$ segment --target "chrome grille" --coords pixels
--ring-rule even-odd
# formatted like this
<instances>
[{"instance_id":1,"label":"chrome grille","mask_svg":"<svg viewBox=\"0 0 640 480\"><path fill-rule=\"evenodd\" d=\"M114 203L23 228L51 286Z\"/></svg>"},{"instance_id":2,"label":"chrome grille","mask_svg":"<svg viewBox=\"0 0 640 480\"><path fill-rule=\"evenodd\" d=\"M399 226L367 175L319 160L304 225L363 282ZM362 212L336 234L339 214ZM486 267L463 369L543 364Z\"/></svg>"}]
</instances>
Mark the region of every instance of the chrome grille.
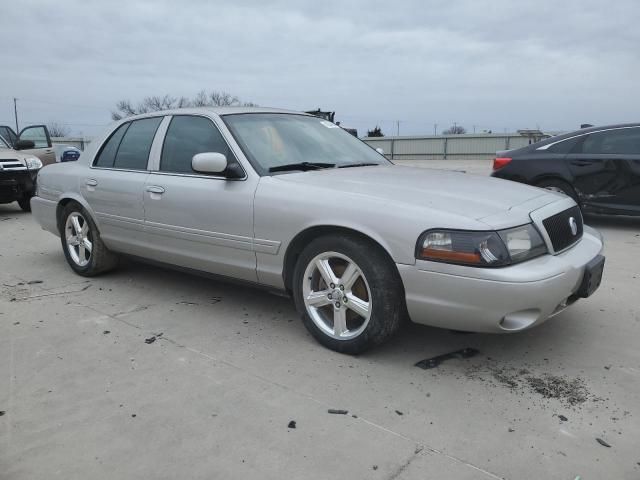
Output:
<instances>
[{"instance_id":1,"label":"chrome grille","mask_svg":"<svg viewBox=\"0 0 640 480\"><path fill-rule=\"evenodd\" d=\"M583 234L583 219L578 205L554 215L543 220L543 224L551 241L554 251L559 252L579 241ZM574 225L572 228L572 222Z\"/></svg>"},{"instance_id":2,"label":"chrome grille","mask_svg":"<svg viewBox=\"0 0 640 480\"><path fill-rule=\"evenodd\" d=\"M16 171L27 170L27 167L18 160L0 160L0 171Z\"/></svg>"}]
</instances>

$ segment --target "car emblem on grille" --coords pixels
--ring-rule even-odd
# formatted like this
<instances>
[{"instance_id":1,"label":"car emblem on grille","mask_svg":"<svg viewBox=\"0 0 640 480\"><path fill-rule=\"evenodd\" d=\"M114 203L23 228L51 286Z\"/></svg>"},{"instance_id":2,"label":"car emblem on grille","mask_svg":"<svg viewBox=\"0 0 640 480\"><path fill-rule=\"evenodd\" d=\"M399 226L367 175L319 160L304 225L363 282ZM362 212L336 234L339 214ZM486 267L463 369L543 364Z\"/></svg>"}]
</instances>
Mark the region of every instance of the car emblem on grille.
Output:
<instances>
[{"instance_id":1,"label":"car emblem on grille","mask_svg":"<svg viewBox=\"0 0 640 480\"><path fill-rule=\"evenodd\" d=\"M569 224L571 231L572 235L577 235L578 231L578 226L576 221L574 217L570 217L569 220Z\"/></svg>"}]
</instances>

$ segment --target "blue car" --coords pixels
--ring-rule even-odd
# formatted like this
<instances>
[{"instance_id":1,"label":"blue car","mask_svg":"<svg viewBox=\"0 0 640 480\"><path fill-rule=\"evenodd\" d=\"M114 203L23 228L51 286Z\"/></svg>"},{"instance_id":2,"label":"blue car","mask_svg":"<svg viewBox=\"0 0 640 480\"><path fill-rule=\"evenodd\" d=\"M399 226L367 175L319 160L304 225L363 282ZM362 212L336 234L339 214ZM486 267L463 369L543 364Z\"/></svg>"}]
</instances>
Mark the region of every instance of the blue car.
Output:
<instances>
[{"instance_id":1,"label":"blue car","mask_svg":"<svg viewBox=\"0 0 640 480\"><path fill-rule=\"evenodd\" d=\"M80 151L79 151L75 149L68 149L63 152L61 156L61 162L77 161L80 156Z\"/></svg>"}]
</instances>

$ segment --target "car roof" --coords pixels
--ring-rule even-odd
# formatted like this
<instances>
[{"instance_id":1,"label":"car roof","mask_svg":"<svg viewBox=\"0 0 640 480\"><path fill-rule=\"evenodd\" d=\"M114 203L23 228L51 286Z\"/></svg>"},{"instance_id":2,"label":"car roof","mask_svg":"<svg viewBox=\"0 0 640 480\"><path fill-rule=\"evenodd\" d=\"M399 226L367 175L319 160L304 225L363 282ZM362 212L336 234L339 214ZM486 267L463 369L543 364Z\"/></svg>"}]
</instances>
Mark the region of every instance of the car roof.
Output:
<instances>
[{"instance_id":1,"label":"car roof","mask_svg":"<svg viewBox=\"0 0 640 480\"><path fill-rule=\"evenodd\" d=\"M623 124L618 124L599 126L595 126L577 130L570 132L564 133L560 135L550 137L531 145L541 146L551 143L555 143L561 140L597 131L612 129L623 128L636 127L640 127L640 123L621 123Z\"/></svg>"},{"instance_id":2,"label":"car roof","mask_svg":"<svg viewBox=\"0 0 640 480\"><path fill-rule=\"evenodd\" d=\"M222 107L207 107L183 108L157 111L126 117L121 120L132 120L162 115L195 114L212 113L221 116L235 114L266 113L297 114L307 116L313 116L304 112L291 110L274 108L262 107L224 106Z\"/></svg>"}]
</instances>

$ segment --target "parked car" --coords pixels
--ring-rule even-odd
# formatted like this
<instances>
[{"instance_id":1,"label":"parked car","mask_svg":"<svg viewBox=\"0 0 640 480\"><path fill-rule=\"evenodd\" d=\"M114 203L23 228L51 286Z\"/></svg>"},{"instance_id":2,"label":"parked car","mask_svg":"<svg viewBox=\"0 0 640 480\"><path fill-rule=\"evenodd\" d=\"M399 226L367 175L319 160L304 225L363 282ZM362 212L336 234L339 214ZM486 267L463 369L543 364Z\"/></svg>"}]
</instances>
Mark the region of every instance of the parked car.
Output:
<instances>
[{"instance_id":1,"label":"parked car","mask_svg":"<svg viewBox=\"0 0 640 480\"><path fill-rule=\"evenodd\" d=\"M121 253L290 292L308 330L324 345L339 352L356 353L384 341L398 329L407 312L414 322L452 329L482 332L513 332L536 326L577 300L591 295L600 283L604 263L602 237L583 223L579 208L570 197L507 181L458 173L393 165L376 151L331 122L300 113L266 108L183 109L136 116L121 121L90 145L78 162L46 166L38 176L38 194L31 202L35 218L47 230L61 237L62 249L72 270L87 277L115 268Z\"/></svg>"},{"instance_id":2,"label":"parked car","mask_svg":"<svg viewBox=\"0 0 640 480\"><path fill-rule=\"evenodd\" d=\"M25 154L38 157L45 166L56 162L56 158L48 128L44 125L33 125L25 127L21 130L19 135L10 127L6 125L0 125L0 136L2 136L12 149L21 151Z\"/></svg>"},{"instance_id":3,"label":"parked car","mask_svg":"<svg viewBox=\"0 0 640 480\"><path fill-rule=\"evenodd\" d=\"M81 155L81 151L74 147L65 147L60 156L60 162L64 163L65 162L73 161L77 161Z\"/></svg>"},{"instance_id":4,"label":"parked car","mask_svg":"<svg viewBox=\"0 0 640 480\"><path fill-rule=\"evenodd\" d=\"M625 124L600 127L593 127L546 139L540 142L515 150L499 152L494 162L492 176L534 185L563 193L576 201L584 211L609 214L640 215L640 124Z\"/></svg>"},{"instance_id":5,"label":"parked car","mask_svg":"<svg viewBox=\"0 0 640 480\"><path fill-rule=\"evenodd\" d=\"M29 154L12 149L4 138L0 135L0 203L2 204L17 201L20 207L25 211L30 211L30 200L33 195L36 177L39 170L43 165L39 158Z\"/></svg>"}]
</instances>

